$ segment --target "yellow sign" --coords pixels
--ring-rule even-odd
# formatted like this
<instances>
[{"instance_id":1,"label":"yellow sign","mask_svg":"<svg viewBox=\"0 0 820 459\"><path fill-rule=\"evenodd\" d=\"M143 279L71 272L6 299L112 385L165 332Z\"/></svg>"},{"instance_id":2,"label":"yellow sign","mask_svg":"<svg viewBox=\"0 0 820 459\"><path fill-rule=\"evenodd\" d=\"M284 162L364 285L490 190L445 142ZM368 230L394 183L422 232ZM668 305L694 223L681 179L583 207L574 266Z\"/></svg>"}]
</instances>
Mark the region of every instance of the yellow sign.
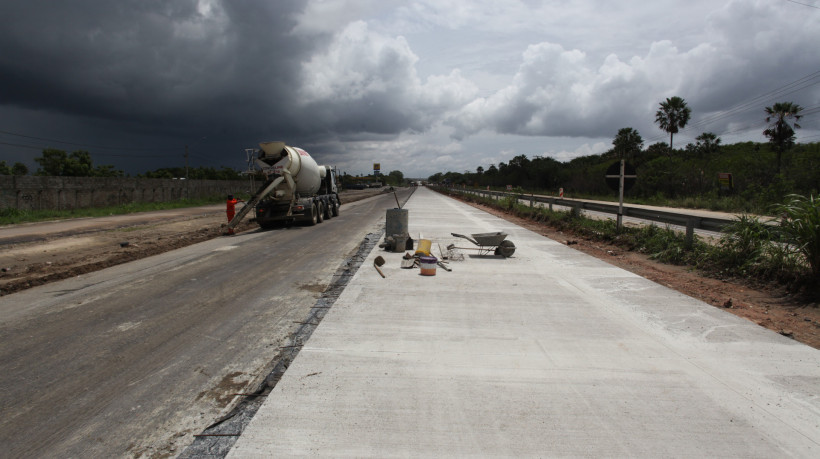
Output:
<instances>
[{"instance_id":1,"label":"yellow sign","mask_svg":"<svg viewBox=\"0 0 820 459\"><path fill-rule=\"evenodd\" d=\"M380 169L380 163L374 163L373 166L373 170L375 171L379 171Z\"/></svg>"}]
</instances>

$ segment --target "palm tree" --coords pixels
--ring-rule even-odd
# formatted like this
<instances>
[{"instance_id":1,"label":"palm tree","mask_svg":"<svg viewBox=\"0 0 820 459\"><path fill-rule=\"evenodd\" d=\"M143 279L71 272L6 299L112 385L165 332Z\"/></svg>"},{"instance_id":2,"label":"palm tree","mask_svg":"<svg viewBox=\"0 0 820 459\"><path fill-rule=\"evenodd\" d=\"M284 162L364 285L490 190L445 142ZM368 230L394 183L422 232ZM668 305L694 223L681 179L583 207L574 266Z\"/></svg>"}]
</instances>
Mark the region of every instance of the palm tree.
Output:
<instances>
[{"instance_id":1,"label":"palm tree","mask_svg":"<svg viewBox=\"0 0 820 459\"><path fill-rule=\"evenodd\" d=\"M770 124L763 133L769 140L776 152L777 156L777 172L779 175L781 168L781 161L782 153L791 148L794 144L795 134L794 129L801 128L797 123L802 115L798 114L804 109L797 104L790 102L781 102L765 108L767 115L765 121ZM789 122L790 117L795 119L790 126Z\"/></svg>"},{"instance_id":2,"label":"palm tree","mask_svg":"<svg viewBox=\"0 0 820 459\"><path fill-rule=\"evenodd\" d=\"M625 159L633 156L643 148L643 139L637 131L630 127L620 129L613 141L614 151L618 159Z\"/></svg>"},{"instance_id":3,"label":"palm tree","mask_svg":"<svg viewBox=\"0 0 820 459\"><path fill-rule=\"evenodd\" d=\"M670 152L673 148L673 135L683 128L688 123L691 114L691 110L682 98L675 96L667 99L660 103L660 109L656 113L656 123L658 123L660 128L670 134Z\"/></svg>"}]
</instances>

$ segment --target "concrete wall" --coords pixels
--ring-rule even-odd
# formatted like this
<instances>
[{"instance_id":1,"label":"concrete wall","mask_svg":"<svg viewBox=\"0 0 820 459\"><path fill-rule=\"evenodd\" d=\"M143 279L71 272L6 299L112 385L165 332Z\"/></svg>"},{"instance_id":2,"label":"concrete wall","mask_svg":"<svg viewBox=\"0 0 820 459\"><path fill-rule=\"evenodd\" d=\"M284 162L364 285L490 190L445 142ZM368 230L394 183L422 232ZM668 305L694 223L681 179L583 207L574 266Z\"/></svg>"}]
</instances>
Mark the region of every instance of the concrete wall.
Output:
<instances>
[{"instance_id":1,"label":"concrete wall","mask_svg":"<svg viewBox=\"0 0 820 459\"><path fill-rule=\"evenodd\" d=\"M125 178L70 177L18 176L0 176L0 209L13 208L24 210L56 210L80 208L113 206L135 202L160 202L177 200L185 198L202 198L252 192L249 181L194 180Z\"/></svg>"}]
</instances>

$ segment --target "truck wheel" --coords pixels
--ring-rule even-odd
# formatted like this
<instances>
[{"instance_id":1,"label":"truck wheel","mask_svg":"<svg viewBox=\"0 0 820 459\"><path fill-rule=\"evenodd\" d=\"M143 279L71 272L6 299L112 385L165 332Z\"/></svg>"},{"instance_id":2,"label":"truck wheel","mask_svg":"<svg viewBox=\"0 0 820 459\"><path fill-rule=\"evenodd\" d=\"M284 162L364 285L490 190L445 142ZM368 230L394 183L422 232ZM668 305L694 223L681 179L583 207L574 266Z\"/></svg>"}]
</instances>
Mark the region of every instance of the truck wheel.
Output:
<instances>
[{"instance_id":1,"label":"truck wheel","mask_svg":"<svg viewBox=\"0 0 820 459\"><path fill-rule=\"evenodd\" d=\"M318 222L318 212L317 206L313 205L315 206L311 206L311 219L307 221L309 226L313 226L317 224Z\"/></svg>"},{"instance_id":2,"label":"truck wheel","mask_svg":"<svg viewBox=\"0 0 820 459\"><path fill-rule=\"evenodd\" d=\"M314 207L316 210L317 219L317 223L322 223L324 219L324 208L323 204L319 201L318 200L315 204L314 202Z\"/></svg>"},{"instance_id":3,"label":"truck wheel","mask_svg":"<svg viewBox=\"0 0 820 459\"><path fill-rule=\"evenodd\" d=\"M339 216L339 211L340 207L339 203L334 201L332 204L331 208L331 212L334 217Z\"/></svg>"},{"instance_id":4,"label":"truck wheel","mask_svg":"<svg viewBox=\"0 0 820 459\"><path fill-rule=\"evenodd\" d=\"M332 212L332 203L329 202L324 204L323 209L324 207L324 219L327 220L331 219L333 215Z\"/></svg>"}]
</instances>

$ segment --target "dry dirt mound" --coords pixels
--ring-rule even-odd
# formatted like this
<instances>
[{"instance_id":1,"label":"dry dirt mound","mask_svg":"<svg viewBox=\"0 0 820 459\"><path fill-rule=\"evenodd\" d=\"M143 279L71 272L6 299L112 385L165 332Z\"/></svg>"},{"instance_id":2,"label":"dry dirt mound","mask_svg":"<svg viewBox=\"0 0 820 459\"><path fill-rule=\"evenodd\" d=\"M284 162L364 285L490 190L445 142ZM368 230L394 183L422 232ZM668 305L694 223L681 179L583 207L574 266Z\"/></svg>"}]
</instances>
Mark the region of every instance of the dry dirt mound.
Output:
<instances>
[{"instance_id":1,"label":"dry dirt mound","mask_svg":"<svg viewBox=\"0 0 820 459\"><path fill-rule=\"evenodd\" d=\"M215 214L167 222L105 230L77 235L65 235L50 237L40 241L2 245L0 249L0 294L5 295L43 284L72 277L165 252L221 236L224 231L222 227L225 216ZM244 221L239 230L246 230L252 228L251 224Z\"/></svg>"},{"instance_id":2,"label":"dry dirt mound","mask_svg":"<svg viewBox=\"0 0 820 459\"><path fill-rule=\"evenodd\" d=\"M0 245L0 295L5 295L48 283L80 275L176 249L218 237L222 237L225 230L226 217L223 210L193 216L169 218L158 222L155 217L148 221L124 227L111 228L109 223L94 230L85 229L75 234L70 232L46 237L42 240L11 243ZM352 202L379 194L380 189L346 191L340 194L343 204ZM257 225L246 219L237 227L236 232L257 229Z\"/></svg>"}]
</instances>

